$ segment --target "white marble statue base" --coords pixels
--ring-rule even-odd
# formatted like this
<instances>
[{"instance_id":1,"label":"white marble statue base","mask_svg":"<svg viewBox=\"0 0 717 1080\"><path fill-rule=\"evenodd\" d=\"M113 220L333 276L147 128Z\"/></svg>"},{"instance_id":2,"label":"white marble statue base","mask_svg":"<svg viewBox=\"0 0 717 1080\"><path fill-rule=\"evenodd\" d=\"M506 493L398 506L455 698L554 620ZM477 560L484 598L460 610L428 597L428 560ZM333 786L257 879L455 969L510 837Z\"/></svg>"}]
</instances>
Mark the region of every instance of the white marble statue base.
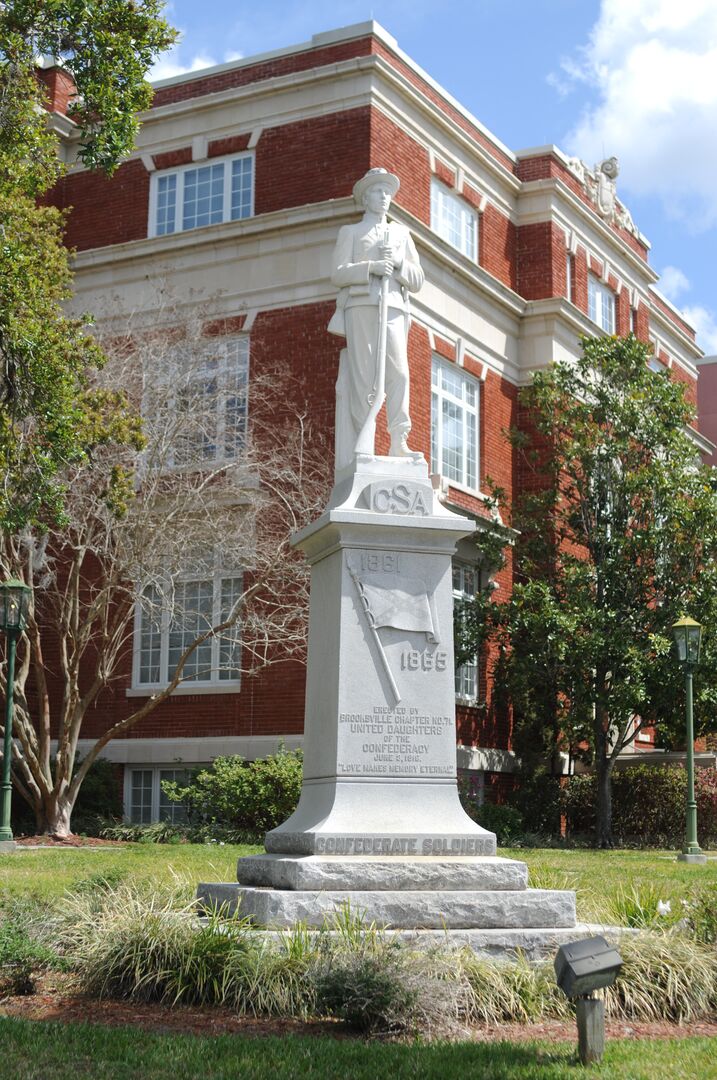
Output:
<instances>
[{"instance_id":1,"label":"white marble statue base","mask_svg":"<svg viewBox=\"0 0 717 1080\"><path fill-rule=\"evenodd\" d=\"M309 927L320 927L330 922L335 915L348 907L351 915L382 927L408 929L530 928L535 927L569 928L575 926L575 894L568 891L526 889L481 891L455 890L328 890L316 891L256 888L225 884L199 884L198 898L202 907L225 906L228 911L237 910L242 917L249 917L259 926L266 928L289 928L299 923Z\"/></svg>"},{"instance_id":2,"label":"white marble statue base","mask_svg":"<svg viewBox=\"0 0 717 1080\"><path fill-rule=\"evenodd\" d=\"M312 566L304 753L304 780L298 808L287 821L266 835L267 852L303 855L452 856L494 856L496 837L467 817L457 794L453 630L452 559L458 540L474 532L475 523L446 509L436 499L424 460L357 456L352 467L339 473L326 512L293 538Z\"/></svg>"},{"instance_id":3,"label":"white marble statue base","mask_svg":"<svg viewBox=\"0 0 717 1080\"><path fill-rule=\"evenodd\" d=\"M458 541L474 532L476 523L446 509L436 500L424 460L357 456L352 466L338 473L327 511L294 538L312 567L302 792L296 812L264 838L267 854L239 860L236 884L200 884L197 897L204 908L223 906L251 918L258 928L323 927L342 909L379 926L414 932L569 931L575 927L574 892L527 889L527 869L523 863L496 857L496 836L476 824L462 808L457 789L453 630L452 559Z\"/></svg>"}]
</instances>

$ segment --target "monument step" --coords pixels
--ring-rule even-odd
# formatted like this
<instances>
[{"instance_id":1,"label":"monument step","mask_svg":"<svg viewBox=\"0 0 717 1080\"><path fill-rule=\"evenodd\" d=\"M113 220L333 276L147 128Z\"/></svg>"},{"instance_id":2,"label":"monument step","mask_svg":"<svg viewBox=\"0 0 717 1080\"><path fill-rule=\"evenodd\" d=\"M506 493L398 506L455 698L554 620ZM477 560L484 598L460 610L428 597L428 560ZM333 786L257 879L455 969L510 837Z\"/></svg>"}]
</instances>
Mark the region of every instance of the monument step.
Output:
<instances>
[{"instance_id":1,"label":"monument step","mask_svg":"<svg viewBox=\"0 0 717 1080\"><path fill-rule=\"evenodd\" d=\"M237 878L241 885L299 891L342 890L359 891L392 890L429 891L460 891L523 890L527 888L528 873L526 865L519 861L492 856L460 858L393 856L300 856L265 854L238 859Z\"/></svg>"},{"instance_id":2,"label":"monument step","mask_svg":"<svg viewBox=\"0 0 717 1080\"><path fill-rule=\"evenodd\" d=\"M288 928L300 923L310 927L320 927L348 905L355 916L384 927L402 929L458 929L575 927L575 893L568 891L527 889L483 891L358 890L297 891L247 887L231 883L200 883L197 892L198 901L205 908L223 905L253 919L260 926L270 928Z\"/></svg>"},{"instance_id":3,"label":"monument step","mask_svg":"<svg viewBox=\"0 0 717 1080\"><path fill-rule=\"evenodd\" d=\"M563 928L550 927L511 929L391 930L384 931L386 939L397 941L411 950L432 952L436 949L470 949L478 958L498 962L511 962L527 960L531 964L542 963L553 959L559 946L583 938L600 934L619 947L620 939L646 933L636 929L598 924L576 923L575 927ZM252 932L265 940L280 943L286 931L257 929ZM338 937L341 931L321 929L313 933Z\"/></svg>"}]
</instances>

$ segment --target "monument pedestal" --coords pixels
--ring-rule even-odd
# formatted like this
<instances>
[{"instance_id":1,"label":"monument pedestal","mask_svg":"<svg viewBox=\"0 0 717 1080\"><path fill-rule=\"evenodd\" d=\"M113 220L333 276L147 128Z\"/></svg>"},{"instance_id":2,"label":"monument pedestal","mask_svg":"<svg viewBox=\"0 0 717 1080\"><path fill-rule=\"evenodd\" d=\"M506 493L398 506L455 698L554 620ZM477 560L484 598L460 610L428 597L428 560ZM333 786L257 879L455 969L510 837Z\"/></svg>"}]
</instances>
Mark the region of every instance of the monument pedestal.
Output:
<instances>
[{"instance_id":1,"label":"monument pedestal","mask_svg":"<svg viewBox=\"0 0 717 1080\"><path fill-rule=\"evenodd\" d=\"M397 928L551 928L575 926L574 893L527 889L527 871L523 863L497 858L495 836L472 821L460 805L457 788L453 632L452 559L458 540L476 530L473 522L444 508L435 497L424 460L357 455L353 465L339 474L326 513L294 538L312 566L303 779L300 803L287 821L266 835L266 855L239 860L237 885L200 885L199 894L204 903L230 903L264 927L287 927L299 921L317 927L343 905L379 924Z\"/></svg>"}]
</instances>

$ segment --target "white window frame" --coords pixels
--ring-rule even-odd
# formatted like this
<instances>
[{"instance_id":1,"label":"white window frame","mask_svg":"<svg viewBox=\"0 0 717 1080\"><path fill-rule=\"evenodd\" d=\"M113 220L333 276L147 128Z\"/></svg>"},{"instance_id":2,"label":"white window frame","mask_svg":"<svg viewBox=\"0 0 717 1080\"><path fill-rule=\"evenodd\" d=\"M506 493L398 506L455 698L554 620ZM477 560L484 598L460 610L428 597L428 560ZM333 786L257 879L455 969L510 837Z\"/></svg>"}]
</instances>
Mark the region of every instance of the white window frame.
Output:
<instances>
[{"instance_id":1,"label":"white window frame","mask_svg":"<svg viewBox=\"0 0 717 1080\"><path fill-rule=\"evenodd\" d=\"M452 565L452 593L454 602L473 598L477 594L479 577L479 571L477 566L454 558ZM455 695L457 702L472 705L478 700L479 690L479 681L478 656L476 655L471 663L456 665L454 674L455 682ZM470 586L467 579L469 575L474 579ZM456 575L459 579L458 587L456 583Z\"/></svg>"},{"instance_id":2,"label":"white window frame","mask_svg":"<svg viewBox=\"0 0 717 1080\"><path fill-rule=\"evenodd\" d=\"M614 291L610 288L594 274L588 273L588 317L609 335L614 335L616 331L616 297Z\"/></svg>"},{"instance_id":3,"label":"white window frame","mask_svg":"<svg viewBox=\"0 0 717 1080\"><path fill-rule=\"evenodd\" d=\"M434 356L432 360L431 397L431 472L445 478L448 484L471 493L479 493L480 481L480 406L481 382L457 366ZM462 411L462 429L460 477L444 472L443 401ZM444 370L448 371L460 380L462 385L462 397L460 398L443 388L440 373ZM475 474L473 483L469 475L468 459L469 433L468 428L471 421L474 425L475 439ZM474 389L475 400L473 404L468 403L466 390L469 385Z\"/></svg>"},{"instance_id":4,"label":"white window frame","mask_svg":"<svg viewBox=\"0 0 717 1080\"><path fill-rule=\"evenodd\" d=\"M155 681L141 681L143 619L148 614L143 606L141 596L150 585L139 588L134 617L132 683L130 693L134 696L152 694L166 687L169 681L169 641L172 624L169 607L166 603L162 604L159 623L159 679ZM221 650L226 644L226 636L214 636L209 639L210 655L209 677L198 679L185 678L174 690L174 694L189 694L238 692L241 685L241 671L232 677L222 678L220 674L220 660ZM243 575L238 571L216 566L213 571L182 574L177 576L176 584L212 581L212 606L211 621L214 626L222 622L222 582L227 581L237 582L239 593L243 587ZM171 593L175 583L168 580L161 583L151 583L157 590ZM241 668L241 635L237 647L236 665Z\"/></svg>"},{"instance_id":5,"label":"white window frame","mask_svg":"<svg viewBox=\"0 0 717 1080\"><path fill-rule=\"evenodd\" d=\"M210 225L183 227L185 177L188 172L214 166L224 165L222 215L221 222L213 222L214 225L234 220L244 220L254 216L255 164L253 151L246 151L229 156L213 158L189 163L169 169L157 170L150 174L150 183L148 221L148 234L149 238L172 236L199 228L206 228ZM251 160L250 206L248 214L242 215L236 218L231 218L231 181L232 165L236 160ZM174 220L174 229L158 233L157 225L158 193L160 178L167 178L176 176L176 194Z\"/></svg>"},{"instance_id":6,"label":"white window frame","mask_svg":"<svg viewBox=\"0 0 717 1080\"><path fill-rule=\"evenodd\" d=\"M466 201L435 177L431 177L431 228L447 243L474 263L478 263L478 232L479 226L477 210ZM458 230L459 240L456 244L451 227L450 216L457 217L460 223Z\"/></svg>"},{"instance_id":7,"label":"white window frame","mask_svg":"<svg viewBox=\"0 0 717 1080\"><path fill-rule=\"evenodd\" d=\"M170 369L161 375L164 384L168 383L168 397L172 408L179 414L181 394L185 386L188 390L213 377L217 378L216 399L216 424L213 433L215 456L204 456L200 451L199 442L200 431L196 432L196 455L180 453L179 446L170 448L166 464L170 468L181 470L188 469L217 468L228 462L235 461L242 448L242 438L238 439L232 453L227 453L227 418L229 399L233 396L243 396L243 441L247 438L249 409L250 339L248 334L225 337L216 337L185 347L180 346ZM211 368L212 362L216 362L216 367ZM182 436L179 428L176 436Z\"/></svg>"},{"instance_id":8,"label":"white window frame","mask_svg":"<svg viewBox=\"0 0 717 1080\"><path fill-rule=\"evenodd\" d=\"M198 767L194 763L190 766L175 762L160 765L148 764L133 764L125 766L124 775L124 793L123 804L124 818L128 823L145 824L155 823L161 820L168 820L170 824L175 824L174 813L170 819L160 817L161 782L168 777L162 777L161 773L170 772L189 772ZM148 822L134 822L132 816L132 804L133 776L134 772L151 772L150 817ZM176 804L178 808L181 804Z\"/></svg>"}]
</instances>

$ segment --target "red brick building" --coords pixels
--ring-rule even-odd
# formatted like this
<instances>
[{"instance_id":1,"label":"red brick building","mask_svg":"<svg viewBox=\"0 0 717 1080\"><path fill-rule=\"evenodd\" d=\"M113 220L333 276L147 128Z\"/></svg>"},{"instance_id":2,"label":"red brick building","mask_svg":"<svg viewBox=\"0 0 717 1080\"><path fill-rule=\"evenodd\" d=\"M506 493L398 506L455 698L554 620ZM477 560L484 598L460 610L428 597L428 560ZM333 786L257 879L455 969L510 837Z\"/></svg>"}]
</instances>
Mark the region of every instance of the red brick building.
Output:
<instances>
[{"instance_id":1,"label":"red brick building","mask_svg":"<svg viewBox=\"0 0 717 1080\"><path fill-rule=\"evenodd\" d=\"M402 180L391 214L412 230L427 280L413 304L409 346L414 446L427 457L445 502L486 522L485 479L488 475L511 495L522 480L504 432L519 421L516 397L535 369L578 354L580 335L633 332L655 344L655 360L696 392L698 349L692 329L655 288L658 276L649 264L649 244L616 196L612 162L590 168L551 145L518 151L509 149L402 52L393 38L374 22L313 36L311 42L161 81L140 132L137 149L109 181L74 165L55 193L56 204L70 208L67 241L76 248L76 309L98 312L101 333L125 334L130 315L134 325L152 326L158 315L156 282L170 282L175 300L187 315L207 301L228 332L221 345L250 379L263 366L284 359L311 377L317 419L329 429L333 424L333 393L341 341L326 331L336 294L330 282L331 255L339 226L358 219L351 186L369 167L385 166ZM301 744L305 671L296 663L283 663L248 681L209 677L188 682L139 726L107 747L106 756L125 766L127 814L144 821L162 814L161 774L229 752L255 757L273 750L280 738L289 746ZM496 783L514 767L508 720L493 709L485 659L457 673L459 763ZM161 681L170 646L164 639L146 643L138 620L133 670L125 688L104 697L93 722L98 731ZM66 117L67 87L60 71L45 71L64 157L74 160L74 130ZM457 592L476 590L475 553L459 551L454 578ZM502 597L512 588L510 561L495 581Z\"/></svg>"}]
</instances>

